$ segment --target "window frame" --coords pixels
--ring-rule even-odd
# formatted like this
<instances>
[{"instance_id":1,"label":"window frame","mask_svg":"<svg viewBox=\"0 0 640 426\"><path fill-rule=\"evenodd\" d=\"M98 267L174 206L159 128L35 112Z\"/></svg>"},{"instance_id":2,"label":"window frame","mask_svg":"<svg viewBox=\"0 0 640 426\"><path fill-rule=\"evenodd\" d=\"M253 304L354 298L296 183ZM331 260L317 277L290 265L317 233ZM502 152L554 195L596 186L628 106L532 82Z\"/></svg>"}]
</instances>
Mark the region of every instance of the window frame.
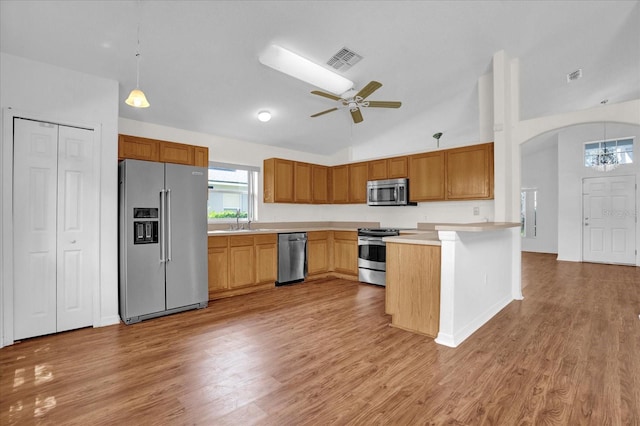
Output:
<instances>
[{"instance_id":1,"label":"window frame","mask_svg":"<svg viewBox=\"0 0 640 426\"><path fill-rule=\"evenodd\" d=\"M582 163L585 168L590 168L602 166L622 166L629 165L634 163L634 158L635 136L631 136L627 137L622 137L606 139L602 139L585 142L583 144L583 148ZM629 156L631 161L622 163L616 158L616 162L601 162L597 161L592 164L588 164L588 157L595 157L599 159L601 156L608 155L601 151L607 147L607 145L615 144L615 151L611 153L607 153L610 155L614 155L618 158L622 154L617 149L619 143L624 141L626 146L628 141L630 141L631 150ZM588 149L597 149L602 153L588 155ZM594 145L597 144L599 148L586 148L590 145Z\"/></svg>"},{"instance_id":2,"label":"window frame","mask_svg":"<svg viewBox=\"0 0 640 426\"><path fill-rule=\"evenodd\" d=\"M247 218L241 218L241 222L245 223L248 221L254 222L258 220L258 183L259 175L261 170L260 167L231 163L209 161L207 169L218 168L234 170L242 170L248 172L248 178L247 189L248 193L247 208ZM236 223L236 218L213 219L209 218L207 212L207 220L209 224L219 224ZM207 189L207 195L209 195L209 186Z\"/></svg>"}]
</instances>

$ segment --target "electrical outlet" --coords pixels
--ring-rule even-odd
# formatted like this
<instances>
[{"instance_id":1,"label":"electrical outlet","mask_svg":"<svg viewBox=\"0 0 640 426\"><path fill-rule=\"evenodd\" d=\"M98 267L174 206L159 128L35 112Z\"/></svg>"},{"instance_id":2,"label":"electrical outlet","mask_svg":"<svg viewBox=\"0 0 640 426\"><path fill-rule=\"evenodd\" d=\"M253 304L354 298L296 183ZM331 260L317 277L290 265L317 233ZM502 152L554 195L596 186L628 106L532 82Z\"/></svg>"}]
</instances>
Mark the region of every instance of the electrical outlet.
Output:
<instances>
[{"instance_id":1,"label":"electrical outlet","mask_svg":"<svg viewBox=\"0 0 640 426\"><path fill-rule=\"evenodd\" d=\"M473 215L479 215L479 207L475 206L477 207L473 207Z\"/></svg>"}]
</instances>

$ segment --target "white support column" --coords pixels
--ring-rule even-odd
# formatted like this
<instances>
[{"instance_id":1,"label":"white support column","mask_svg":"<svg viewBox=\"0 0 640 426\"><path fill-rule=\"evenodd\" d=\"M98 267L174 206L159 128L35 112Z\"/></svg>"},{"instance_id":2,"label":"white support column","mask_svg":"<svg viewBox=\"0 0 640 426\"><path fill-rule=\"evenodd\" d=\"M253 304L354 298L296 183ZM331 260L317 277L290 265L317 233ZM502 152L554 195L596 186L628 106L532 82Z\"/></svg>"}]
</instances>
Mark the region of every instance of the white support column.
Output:
<instances>
[{"instance_id":1,"label":"white support column","mask_svg":"<svg viewBox=\"0 0 640 426\"><path fill-rule=\"evenodd\" d=\"M454 337L454 322L455 282L455 271L456 243L458 239L457 233L453 231L439 231L438 236L441 241L441 275L440 312L439 331L435 342L439 344L451 347L457 346Z\"/></svg>"}]
</instances>

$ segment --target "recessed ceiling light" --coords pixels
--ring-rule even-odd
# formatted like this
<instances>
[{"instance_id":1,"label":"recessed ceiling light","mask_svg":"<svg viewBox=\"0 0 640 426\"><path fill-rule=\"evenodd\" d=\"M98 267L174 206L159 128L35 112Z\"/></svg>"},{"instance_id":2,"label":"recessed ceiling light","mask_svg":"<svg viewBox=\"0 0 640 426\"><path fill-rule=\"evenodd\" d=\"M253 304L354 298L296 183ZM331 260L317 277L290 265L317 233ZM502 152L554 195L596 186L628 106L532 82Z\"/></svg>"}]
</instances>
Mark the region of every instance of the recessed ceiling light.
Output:
<instances>
[{"instance_id":1,"label":"recessed ceiling light","mask_svg":"<svg viewBox=\"0 0 640 426\"><path fill-rule=\"evenodd\" d=\"M340 95L353 87L354 83L342 76L331 71L330 70L277 45L270 45L259 58L260 62L265 65L303 81L337 95Z\"/></svg>"},{"instance_id":2,"label":"recessed ceiling light","mask_svg":"<svg viewBox=\"0 0 640 426\"><path fill-rule=\"evenodd\" d=\"M258 114L258 119L262 122L268 122L271 118L272 117L270 112L268 111L260 111Z\"/></svg>"}]
</instances>

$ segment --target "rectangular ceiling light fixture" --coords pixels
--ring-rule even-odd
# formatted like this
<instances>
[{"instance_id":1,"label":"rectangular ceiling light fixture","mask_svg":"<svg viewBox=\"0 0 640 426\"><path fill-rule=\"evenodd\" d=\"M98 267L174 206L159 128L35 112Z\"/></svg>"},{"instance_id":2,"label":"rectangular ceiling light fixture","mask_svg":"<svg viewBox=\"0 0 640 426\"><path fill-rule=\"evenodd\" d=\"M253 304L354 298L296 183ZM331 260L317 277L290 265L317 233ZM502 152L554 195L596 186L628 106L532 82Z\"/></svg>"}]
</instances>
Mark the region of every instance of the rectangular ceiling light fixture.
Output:
<instances>
[{"instance_id":1,"label":"rectangular ceiling light fixture","mask_svg":"<svg viewBox=\"0 0 640 426\"><path fill-rule=\"evenodd\" d=\"M270 45L259 58L260 62L265 65L334 94L339 96L355 86L353 82L313 62L277 45Z\"/></svg>"}]
</instances>

